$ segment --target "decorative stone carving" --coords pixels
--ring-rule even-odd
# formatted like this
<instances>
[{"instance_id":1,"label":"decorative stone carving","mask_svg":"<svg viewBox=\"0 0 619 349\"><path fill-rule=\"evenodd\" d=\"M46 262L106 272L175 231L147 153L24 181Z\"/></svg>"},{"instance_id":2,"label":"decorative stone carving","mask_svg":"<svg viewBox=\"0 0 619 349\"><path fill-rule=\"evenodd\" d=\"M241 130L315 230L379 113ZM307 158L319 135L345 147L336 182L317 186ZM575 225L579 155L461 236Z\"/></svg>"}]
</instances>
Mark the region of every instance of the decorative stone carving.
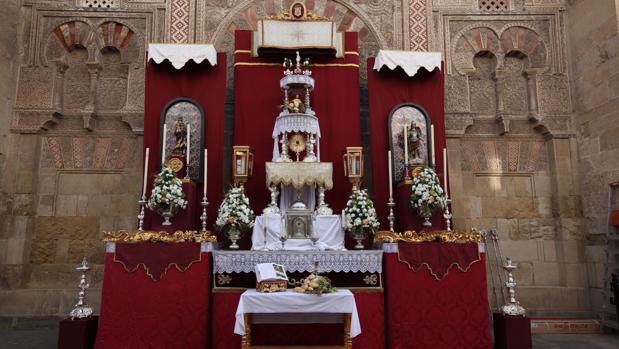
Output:
<instances>
[{"instance_id":1,"label":"decorative stone carving","mask_svg":"<svg viewBox=\"0 0 619 349\"><path fill-rule=\"evenodd\" d=\"M546 143L542 140L533 141L529 140L508 141L498 140L478 141L468 140L462 142L462 166L463 170L477 172L505 173L514 172L531 172L542 171L546 169L546 165L545 152L542 150Z\"/></svg>"}]
</instances>

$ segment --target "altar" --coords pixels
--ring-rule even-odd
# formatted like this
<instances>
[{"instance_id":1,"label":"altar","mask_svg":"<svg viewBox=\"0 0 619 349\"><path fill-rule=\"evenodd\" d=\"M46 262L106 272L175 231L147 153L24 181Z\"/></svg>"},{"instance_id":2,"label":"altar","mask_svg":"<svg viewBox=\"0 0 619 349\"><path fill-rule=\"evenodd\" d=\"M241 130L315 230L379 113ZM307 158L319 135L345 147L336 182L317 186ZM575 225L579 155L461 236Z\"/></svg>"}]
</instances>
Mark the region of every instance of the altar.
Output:
<instances>
[{"instance_id":1,"label":"altar","mask_svg":"<svg viewBox=\"0 0 619 349\"><path fill-rule=\"evenodd\" d=\"M338 32L329 18L317 18L307 12L303 3L294 2L285 17L260 19L257 31L235 30L234 57L234 124L230 154L224 147L223 125L226 88L226 58L209 44L183 48L181 57L172 46L151 45L147 66L143 185L137 211L138 231L105 232L107 247L102 307L97 348L182 346L188 348L228 349L260 345L343 345L348 348L490 348L485 248L480 233L452 230L445 140L442 59L440 53L380 51L368 61L368 86L371 132L368 145L361 141L359 90L359 55L357 32ZM258 265L276 264L280 278L259 281ZM284 41L277 31L291 28L303 33L296 42ZM363 181L371 156L372 184ZM309 286L310 277L321 280L319 293ZM230 160L230 171L223 168L225 156ZM224 185L223 175L230 175L230 185Z\"/></svg>"}]
</instances>

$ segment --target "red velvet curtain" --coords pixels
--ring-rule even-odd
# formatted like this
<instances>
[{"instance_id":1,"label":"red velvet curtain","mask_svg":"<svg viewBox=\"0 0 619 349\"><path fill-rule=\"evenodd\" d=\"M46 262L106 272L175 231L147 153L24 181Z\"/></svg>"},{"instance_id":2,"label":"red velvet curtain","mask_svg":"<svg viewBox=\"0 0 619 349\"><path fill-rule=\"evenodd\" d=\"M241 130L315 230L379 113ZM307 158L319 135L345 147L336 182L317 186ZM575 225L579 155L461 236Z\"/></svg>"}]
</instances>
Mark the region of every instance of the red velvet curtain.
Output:
<instances>
[{"instance_id":1,"label":"red velvet curtain","mask_svg":"<svg viewBox=\"0 0 619 349\"><path fill-rule=\"evenodd\" d=\"M210 253L202 253L201 261L192 264L184 273L171 266L161 280L155 282L146 273L142 266L131 274L125 270L122 264L114 261L114 254L106 253L105 270L102 293L101 310L96 345L96 349L175 348L206 348L209 342L210 314L209 308L211 279L211 262ZM200 249L198 245L190 248Z\"/></svg>"},{"instance_id":2,"label":"red velvet curtain","mask_svg":"<svg viewBox=\"0 0 619 349\"><path fill-rule=\"evenodd\" d=\"M388 213L387 203L388 199L388 164L387 153L389 149L388 132L388 123L389 115L393 108L402 103L413 103L422 107L428 114L435 129L436 167L435 169L442 181L443 173L443 160L442 149L446 146L445 135L444 96L444 74L442 69L429 72L422 68L415 76L409 78L401 68L392 71L386 68L377 71L373 70L374 58L369 58L367 63L368 77L368 88L371 134L370 132L373 183L373 194L378 215L383 229L388 227L387 217ZM416 213L407 205L397 204L396 209L396 216L416 217ZM417 217L415 227L410 223L405 223L396 228L401 231L407 229L419 229L422 219Z\"/></svg>"},{"instance_id":3,"label":"red velvet curtain","mask_svg":"<svg viewBox=\"0 0 619 349\"><path fill-rule=\"evenodd\" d=\"M272 160L273 141L272 134L275 120L280 111L279 107L283 102L283 94L279 86L279 81L283 76L282 63L284 56L260 57L251 57L251 31L235 31L235 112L234 145L250 145L255 149L254 174L245 187L253 208L257 213L269 203L269 194L265 184L265 163ZM334 188L326 193L327 201L335 211L340 211L344 206L350 193L350 186L343 174L342 153L346 146L360 146L360 125L359 76L357 46L357 33L345 33L346 55L341 59L310 56L314 65L312 69L316 85L315 89L311 94L312 107L316 112L319 119L322 136L321 141L321 162L333 162L333 172ZM289 57L294 58L292 52Z\"/></svg>"},{"instance_id":4,"label":"red velvet curtain","mask_svg":"<svg viewBox=\"0 0 619 349\"><path fill-rule=\"evenodd\" d=\"M160 137L160 120L162 111L168 103L174 99L183 97L192 99L197 102L204 111L205 125L204 130L205 146L208 150L208 199L211 204L208 208L208 221L212 224L215 219L216 211L222 196L222 179L223 169L220 165L223 161L224 135L224 116L226 89L226 53L217 53L217 65L211 66L206 60L199 64L189 61L182 69L175 69L167 60L159 64L149 61L146 67L145 101L144 122L144 148L150 147L149 168L149 182L147 196L150 195L154 176L159 172L161 155L159 151ZM202 184L197 189L201 201ZM183 229L197 228L197 220L194 227L186 227ZM201 210L200 205L195 206ZM151 221L146 219L147 224Z\"/></svg>"},{"instance_id":5,"label":"red velvet curtain","mask_svg":"<svg viewBox=\"0 0 619 349\"><path fill-rule=\"evenodd\" d=\"M388 347L394 349L460 348L473 349L488 349L492 347L490 332L488 300L485 264L485 256L481 253L481 260L473 264L466 273L454 267L440 282L424 267L415 272L405 263L399 262L397 253L385 253L384 264L386 279L386 303Z\"/></svg>"}]
</instances>

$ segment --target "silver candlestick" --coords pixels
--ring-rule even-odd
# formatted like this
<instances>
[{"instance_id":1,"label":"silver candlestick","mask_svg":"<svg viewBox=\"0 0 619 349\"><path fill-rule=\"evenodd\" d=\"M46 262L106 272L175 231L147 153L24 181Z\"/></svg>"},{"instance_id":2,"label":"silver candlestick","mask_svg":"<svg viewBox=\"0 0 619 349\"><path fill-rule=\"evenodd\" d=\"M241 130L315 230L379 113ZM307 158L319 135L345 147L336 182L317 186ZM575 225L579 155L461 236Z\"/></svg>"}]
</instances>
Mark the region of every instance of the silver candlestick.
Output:
<instances>
[{"instance_id":1,"label":"silver candlestick","mask_svg":"<svg viewBox=\"0 0 619 349\"><path fill-rule=\"evenodd\" d=\"M288 137L287 132L283 132L281 140L280 138L280 143L282 148L280 156L276 161L277 162L291 162L291 160L288 154Z\"/></svg>"},{"instance_id":2,"label":"silver candlestick","mask_svg":"<svg viewBox=\"0 0 619 349\"><path fill-rule=\"evenodd\" d=\"M450 232L452 231L451 226L451 221L452 215L449 208L449 205L451 201L448 197L446 197L445 202L445 206L443 216L445 220L446 225L446 229L449 233Z\"/></svg>"},{"instance_id":3,"label":"silver candlestick","mask_svg":"<svg viewBox=\"0 0 619 349\"><path fill-rule=\"evenodd\" d=\"M144 220L145 216L146 196L142 195L141 199L138 202L140 206L140 211L137 217L138 219L138 229L139 231L143 231Z\"/></svg>"},{"instance_id":4,"label":"silver candlestick","mask_svg":"<svg viewBox=\"0 0 619 349\"><path fill-rule=\"evenodd\" d=\"M506 263L503 267L507 273L507 280L505 283L505 285L509 294L509 303L504 305L502 308L503 315L520 316L525 316L526 311L519 303L516 299L515 295L515 291L516 283L513 276L513 271L518 267L512 263L512 261L510 257L506 258Z\"/></svg>"},{"instance_id":5,"label":"silver candlestick","mask_svg":"<svg viewBox=\"0 0 619 349\"><path fill-rule=\"evenodd\" d=\"M278 214L281 212L277 203L279 192L276 185L271 185L269 188L271 200L269 204L263 211L264 214Z\"/></svg>"},{"instance_id":6,"label":"silver candlestick","mask_svg":"<svg viewBox=\"0 0 619 349\"><path fill-rule=\"evenodd\" d=\"M87 258L84 257L80 266L75 269L82 273L80 280L78 296L78 301L76 304L74 309L70 311L70 316L72 320L86 318L90 317L93 313L93 309L85 305L86 291L89 287L89 285L86 280L86 273L91 269L87 262Z\"/></svg>"},{"instance_id":7,"label":"silver candlestick","mask_svg":"<svg viewBox=\"0 0 619 349\"><path fill-rule=\"evenodd\" d=\"M317 162L318 160L315 154L314 146L316 142L316 141L313 134L311 133L310 133L308 138L309 138L307 142L307 153L303 161L306 162Z\"/></svg>"},{"instance_id":8,"label":"silver candlestick","mask_svg":"<svg viewBox=\"0 0 619 349\"><path fill-rule=\"evenodd\" d=\"M330 215L334 214L332 209L328 207L328 205L325 201L325 189L321 184L318 188L318 206L316 210L316 215Z\"/></svg>"},{"instance_id":9,"label":"silver candlestick","mask_svg":"<svg viewBox=\"0 0 619 349\"><path fill-rule=\"evenodd\" d=\"M388 217L389 225L389 229L391 232L395 232L394 228L395 218L394 212L394 208L396 205L393 199L393 197L390 197L388 202L387 205L389 208L389 213Z\"/></svg>"},{"instance_id":10,"label":"silver candlestick","mask_svg":"<svg viewBox=\"0 0 619 349\"><path fill-rule=\"evenodd\" d=\"M206 208L208 207L209 203L207 199L206 194L203 198L202 202L200 203L202 207L202 214L200 215L201 225L201 231L203 232L207 231L207 213Z\"/></svg>"}]
</instances>

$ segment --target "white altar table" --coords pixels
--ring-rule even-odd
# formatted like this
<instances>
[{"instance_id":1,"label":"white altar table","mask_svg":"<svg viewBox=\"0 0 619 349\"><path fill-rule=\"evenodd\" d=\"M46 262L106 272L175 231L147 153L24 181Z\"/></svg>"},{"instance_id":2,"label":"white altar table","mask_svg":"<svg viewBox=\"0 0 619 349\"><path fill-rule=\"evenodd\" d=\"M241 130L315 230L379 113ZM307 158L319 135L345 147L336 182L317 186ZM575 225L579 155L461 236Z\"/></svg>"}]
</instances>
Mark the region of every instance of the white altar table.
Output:
<instances>
[{"instance_id":1,"label":"white altar table","mask_svg":"<svg viewBox=\"0 0 619 349\"><path fill-rule=\"evenodd\" d=\"M297 293L290 290L285 292L267 293L261 293L251 288L242 294L235 314L236 318L234 333L244 336L244 343L249 344L250 339L252 317L262 323L287 323L287 320L297 323L297 319L302 319L300 323L318 323L331 322L335 320L333 314L342 314L338 322L344 322L345 326L345 343L350 344L350 338L360 335L361 329L354 296L350 290L339 290L334 293L324 294L320 296L311 294ZM293 318L289 316L277 317L261 317L256 314L282 314L305 314L309 316Z\"/></svg>"},{"instance_id":2,"label":"white altar table","mask_svg":"<svg viewBox=\"0 0 619 349\"><path fill-rule=\"evenodd\" d=\"M280 214L264 214L256 218L252 234L252 250L263 250L265 243L265 226L264 222L266 221L266 250L282 250L282 245L280 240L282 220ZM344 246L344 232L342 228L341 219L340 215L320 215L316 217L316 231L318 238L315 246L320 250L346 250ZM310 250L313 248L312 243L309 239L290 239L285 241L284 250Z\"/></svg>"}]
</instances>

